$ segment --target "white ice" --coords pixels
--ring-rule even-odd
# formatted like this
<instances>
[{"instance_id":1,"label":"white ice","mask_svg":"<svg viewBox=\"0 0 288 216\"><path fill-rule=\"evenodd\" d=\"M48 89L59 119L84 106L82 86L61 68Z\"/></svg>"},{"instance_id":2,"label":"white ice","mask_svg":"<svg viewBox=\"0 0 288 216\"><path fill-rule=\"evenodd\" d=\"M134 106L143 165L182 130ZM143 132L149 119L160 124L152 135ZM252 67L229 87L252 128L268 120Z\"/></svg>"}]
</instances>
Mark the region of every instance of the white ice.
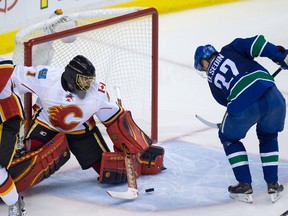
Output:
<instances>
[{"instance_id":1,"label":"white ice","mask_svg":"<svg viewBox=\"0 0 288 216\"><path fill-rule=\"evenodd\" d=\"M287 126L279 136L280 157L279 170L279 181L286 187L279 202L272 204L267 194L258 153L258 145L254 127L243 141L248 152L253 179L254 195L254 204L243 203L232 200L228 197L227 187L235 182L232 172L217 136L217 130L206 127L194 117L196 113L211 121L216 122L221 120L225 110L213 100L206 82L193 68L193 58L196 47L203 44L212 44L218 49L230 42L237 37L249 37L258 34L262 34L271 42L288 47L287 14L288 0L248 0L234 3L202 8L160 16L159 37L159 144L166 149L165 162L167 170L156 176L138 177L138 184L140 197L132 201L124 201L109 197L105 190L125 191L128 187L124 184L119 186L100 185L96 180L97 176L92 170L82 171L73 157L55 174L23 194L28 211L27 216L62 216L79 215L91 216L97 215L106 216L111 215L128 216L132 215L171 216L195 216L199 215L228 216L248 215L259 216L276 216L288 210L288 148L287 144L288 136ZM287 71L282 71L276 78L276 83L287 100L288 95L287 84L288 78ZM259 58L258 61L263 63L272 73L279 67L269 60ZM0 215L7 215L7 206L0 204ZM155 188L155 192L145 193L145 189L151 187Z\"/></svg>"}]
</instances>

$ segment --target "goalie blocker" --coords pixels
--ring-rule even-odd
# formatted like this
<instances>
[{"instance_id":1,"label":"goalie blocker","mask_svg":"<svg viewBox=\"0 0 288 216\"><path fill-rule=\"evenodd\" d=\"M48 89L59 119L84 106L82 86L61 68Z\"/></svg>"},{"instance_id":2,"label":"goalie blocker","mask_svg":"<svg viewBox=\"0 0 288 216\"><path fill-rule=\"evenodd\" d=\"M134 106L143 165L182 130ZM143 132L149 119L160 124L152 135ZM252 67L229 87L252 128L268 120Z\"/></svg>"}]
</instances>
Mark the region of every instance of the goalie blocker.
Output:
<instances>
[{"instance_id":1,"label":"goalie blocker","mask_svg":"<svg viewBox=\"0 0 288 216\"><path fill-rule=\"evenodd\" d=\"M70 153L66 137L63 133L58 133L52 140L47 143L41 148L26 155L20 158L16 158L13 160L9 170L9 172L13 179L15 183L18 192L21 192L37 184L54 173L70 159Z\"/></svg>"},{"instance_id":2,"label":"goalie blocker","mask_svg":"<svg viewBox=\"0 0 288 216\"><path fill-rule=\"evenodd\" d=\"M125 166L124 156L123 152L118 151L123 151L123 145L127 146L127 147L133 156L133 164L136 176L143 175L157 174L158 173L165 169L163 165L164 153L165 152L163 148L159 146L153 146L151 140L136 124L133 120L130 111L124 111L122 108L117 116L103 123L106 127L109 135L114 145L114 149L118 152L104 152L102 155L99 180L102 183L116 184L119 183L126 182L127 178Z\"/></svg>"}]
</instances>

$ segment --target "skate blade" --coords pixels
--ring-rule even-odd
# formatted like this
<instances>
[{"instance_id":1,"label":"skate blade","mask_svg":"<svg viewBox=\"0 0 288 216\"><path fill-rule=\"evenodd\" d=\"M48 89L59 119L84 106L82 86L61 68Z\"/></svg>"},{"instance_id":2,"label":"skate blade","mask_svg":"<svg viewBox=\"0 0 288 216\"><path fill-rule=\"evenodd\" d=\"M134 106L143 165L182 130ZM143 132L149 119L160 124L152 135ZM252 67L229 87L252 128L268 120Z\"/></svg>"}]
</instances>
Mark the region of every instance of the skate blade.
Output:
<instances>
[{"instance_id":1,"label":"skate blade","mask_svg":"<svg viewBox=\"0 0 288 216\"><path fill-rule=\"evenodd\" d=\"M280 198L281 197L280 193L276 193L278 192L271 194L270 193L270 197L272 202L273 203L277 202Z\"/></svg>"},{"instance_id":2,"label":"skate blade","mask_svg":"<svg viewBox=\"0 0 288 216\"><path fill-rule=\"evenodd\" d=\"M230 198L240 201L248 203L253 203L253 199L251 194L235 194L229 193Z\"/></svg>"}]
</instances>

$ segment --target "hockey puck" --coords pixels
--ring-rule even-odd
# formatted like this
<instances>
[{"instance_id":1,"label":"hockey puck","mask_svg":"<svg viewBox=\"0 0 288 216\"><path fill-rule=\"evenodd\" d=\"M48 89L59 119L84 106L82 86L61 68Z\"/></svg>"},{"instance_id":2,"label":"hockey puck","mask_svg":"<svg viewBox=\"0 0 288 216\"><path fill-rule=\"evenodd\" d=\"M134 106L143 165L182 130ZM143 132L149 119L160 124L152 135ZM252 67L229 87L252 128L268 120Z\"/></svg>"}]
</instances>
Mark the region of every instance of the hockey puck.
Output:
<instances>
[{"instance_id":1,"label":"hockey puck","mask_svg":"<svg viewBox=\"0 0 288 216\"><path fill-rule=\"evenodd\" d=\"M154 190L154 188L149 188L144 190L146 191L144 192L148 193L149 192L153 192Z\"/></svg>"}]
</instances>

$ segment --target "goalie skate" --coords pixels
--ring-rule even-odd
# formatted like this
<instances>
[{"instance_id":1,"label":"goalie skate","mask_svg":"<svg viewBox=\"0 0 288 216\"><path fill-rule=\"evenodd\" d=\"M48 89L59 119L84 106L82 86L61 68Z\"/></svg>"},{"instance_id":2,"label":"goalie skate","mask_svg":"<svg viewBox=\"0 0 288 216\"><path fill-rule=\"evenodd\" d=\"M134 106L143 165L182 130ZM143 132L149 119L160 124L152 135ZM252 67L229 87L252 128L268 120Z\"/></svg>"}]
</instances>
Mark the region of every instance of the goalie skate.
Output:
<instances>
[{"instance_id":1,"label":"goalie skate","mask_svg":"<svg viewBox=\"0 0 288 216\"><path fill-rule=\"evenodd\" d=\"M281 196L280 194L284 189L283 185L279 185L276 181L276 183L272 183L268 184L268 194L270 194L271 199L272 203L274 203L279 200Z\"/></svg>"},{"instance_id":2,"label":"goalie skate","mask_svg":"<svg viewBox=\"0 0 288 216\"><path fill-rule=\"evenodd\" d=\"M9 206L9 209L8 216L25 216L26 214L25 203L24 205L23 197L19 196L18 201L13 205Z\"/></svg>"},{"instance_id":3,"label":"goalie skate","mask_svg":"<svg viewBox=\"0 0 288 216\"><path fill-rule=\"evenodd\" d=\"M237 185L233 186L229 186L229 188L228 189L230 198L240 201L248 203L253 203L253 199L252 196L253 190L251 184L245 183L238 183Z\"/></svg>"}]
</instances>

